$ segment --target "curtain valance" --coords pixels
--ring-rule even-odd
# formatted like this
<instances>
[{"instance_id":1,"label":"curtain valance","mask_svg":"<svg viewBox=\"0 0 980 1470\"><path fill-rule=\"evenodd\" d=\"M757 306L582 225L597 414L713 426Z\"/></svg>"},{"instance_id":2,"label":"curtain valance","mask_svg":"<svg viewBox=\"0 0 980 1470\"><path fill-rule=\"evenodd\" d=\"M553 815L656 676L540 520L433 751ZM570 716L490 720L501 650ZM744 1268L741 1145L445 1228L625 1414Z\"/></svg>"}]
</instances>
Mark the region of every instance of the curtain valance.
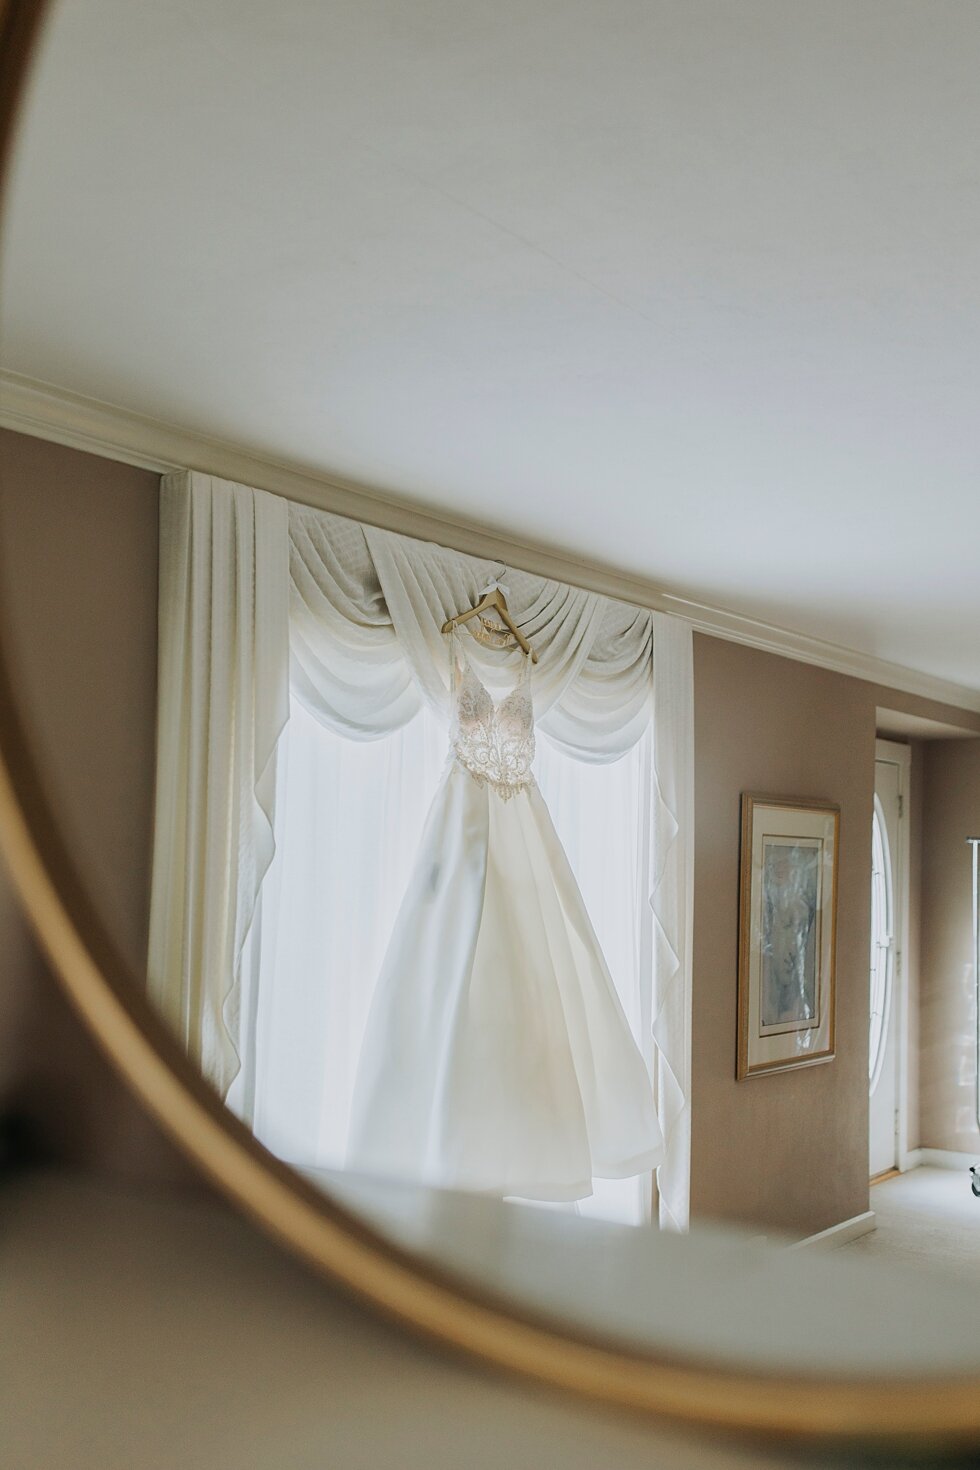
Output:
<instances>
[{"instance_id":1,"label":"curtain valance","mask_svg":"<svg viewBox=\"0 0 980 1470\"><path fill-rule=\"evenodd\" d=\"M357 739L379 738L409 721L424 703L445 716L448 694L448 658L441 627L448 618L476 603L500 565L295 504L289 506L290 634L293 691L316 718L336 732ZM587 761L616 760L636 742L652 716L652 614L543 577L507 570L509 607L540 657L531 677L539 727L567 752ZM486 648L472 639L467 651L485 683L509 682L518 653Z\"/></svg>"}]
</instances>

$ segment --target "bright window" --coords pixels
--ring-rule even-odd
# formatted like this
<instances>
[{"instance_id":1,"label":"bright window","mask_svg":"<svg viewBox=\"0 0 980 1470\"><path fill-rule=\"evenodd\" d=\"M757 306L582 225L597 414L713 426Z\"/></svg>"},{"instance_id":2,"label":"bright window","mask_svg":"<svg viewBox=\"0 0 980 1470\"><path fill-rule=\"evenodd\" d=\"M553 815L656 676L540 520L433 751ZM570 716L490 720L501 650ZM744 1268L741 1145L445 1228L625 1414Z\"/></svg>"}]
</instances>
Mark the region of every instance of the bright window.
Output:
<instances>
[{"instance_id":1,"label":"bright window","mask_svg":"<svg viewBox=\"0 0 980 1470\"><path fill-rule=\"evenodd\" d=\"M343 1163L355 1070L373 988L416 853L425 817L446 759L446 729L426 710L390 737L361 744L325 731L294 699L289 724L280 745L275 859L264 882L253 950L262 979L256 993L253 1118L256 1135L279 1156L304 1167L338 1167ZM580 887L630 1024L649 1065L651 1061L650 1024L652 972L650 730L631 751L615 763L590 765L561 754L539 732L535 767L537 779ZM580 1203L579 1211L638 1223L649 1216L650 1175L623 1181L596 1181L594 1198Z\"/></svg>"}]
</instances>

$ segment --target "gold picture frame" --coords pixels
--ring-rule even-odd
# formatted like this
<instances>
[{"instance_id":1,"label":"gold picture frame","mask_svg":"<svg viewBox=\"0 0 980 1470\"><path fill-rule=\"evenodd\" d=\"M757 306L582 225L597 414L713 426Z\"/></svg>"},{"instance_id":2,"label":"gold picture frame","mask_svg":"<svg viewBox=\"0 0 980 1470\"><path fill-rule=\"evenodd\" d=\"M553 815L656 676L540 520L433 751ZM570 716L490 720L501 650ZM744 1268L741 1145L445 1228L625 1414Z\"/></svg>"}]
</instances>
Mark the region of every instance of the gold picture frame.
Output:
<instances>
[{"instance_id":1,"label":"gold picture frame","mask_svg":"<svg viewBox=\"0 0 980 1470\"><path fill-rule=\"evenodd\" d=\"M790 799L742 793L739 913L737 1080L831 1061L835 1057L836 949L840 808L829 802L806 799Z\"/></svg>"}]
</instances>

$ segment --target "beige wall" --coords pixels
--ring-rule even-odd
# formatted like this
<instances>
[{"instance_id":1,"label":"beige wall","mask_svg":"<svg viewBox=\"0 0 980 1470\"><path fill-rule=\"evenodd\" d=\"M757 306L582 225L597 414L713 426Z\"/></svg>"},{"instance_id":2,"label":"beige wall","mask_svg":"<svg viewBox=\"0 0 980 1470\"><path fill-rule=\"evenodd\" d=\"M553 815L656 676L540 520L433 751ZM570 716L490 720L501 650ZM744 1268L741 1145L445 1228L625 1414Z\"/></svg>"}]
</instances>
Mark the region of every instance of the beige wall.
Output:
<instances>
[{"instance_id":1,"label":"beige wall","mask_svg":"<svg viewBox=\"0 0 980 1470\"><path fill-rule=\"evenodd\" d=\"M139 974L145 969L155 733L156 670L157 476L18 434L0 430L0 610L21 708L44 769L63 830L117 946ZM100 1055L58 989L21 916L8 879L0 868L0 1111L28 1119L42 1153L114 1172L190 1179L191 1171L147 1120Z\"/></svg>"},{"instance_id":2,"label":"beige wall","mask_svg":"<svg viewBox=\"0 0 980 1470\"><path fill-rule=\"evenodd\" d=\"M695 902L692 1124L692 1213L807 1235L868 1208L867 1147L867 1098L869 887L875 727L874 705L861 681L699 634L695 640ZM836 1058L830 1063L735 1081L740 813L740 795L745 792L824 799L840 805Z\"/></svg>"},{"instance_id":3,"label":"beige wall","mask_svg":"<svg viewBox=\"0 0 980 1470\"><path fill-rule=\"evenodd\" d=\"M111 933L131 967L144 971L148 925L150 850L155 743L158 526L158 475L25 436L0 430L0 602L14 686L70 849L89 878Z\"/></svg>"},{"instance_id":4,"label":"beige wall","mask_svg":"<svg viewBox=\"0 0 980 1470\"><path fill-rule=\"evenodd\" d=\"M871 823L877 707L980 731L980 716L703 635L695 636L695 907L692 1119L692 1214L807 1235L868 1209L867 1078ZM738 923L739 799L743 791L824 798L841 806L837 986L837 1053L829 1064L735 1082ZM980 741L912 743L910 952L908 958L910 1054L919 1034L918 976L938 930L928 917L945 880L928 877L937 870L928 833L942 831L944 851L966 852L958 846L972 769L964 753ZM927 1097L937 1097L932 1056L950 1047L949 1028L963 1029L961 981L959 1009L947 1000L922 1013L924 1056L909 1056L910 1147L930 1142L924 1122L920 1139L918 1093L926 1117ZM951 960L932 965L933 989L946 984ZM944 771L945 795L932 815L935 775ZM941 1106L949 1113L948 1089Z\"/></svg>"},{"instance_id":5,"label":"beige wall","mask_svg":"<svg viewBox=\"0 0 980 1470\"><path fill-rule=\"evenodd\" d=\"M9 878L0 863L0 1120L0 1130L16 1129L17 1148L27 1159L65 1163L96 1173L201 1187L198 1175L151 1122L107 1062L62 993L25 922Z\"/></svg>"},{"instance_id":6,"label":"beige wall","mask_svg":"<svg viewBox=\"0 0 980 1470\"><path fill-rule=\"evenodd\" d=\"M976 1010L972 944L972 867L966 837L980 835L980 740L928 742L924 745L922 855L922 932L920 1018L920 1138L921 1146L974 1153L980 1151L980 1136L975 1113Z\"/></svg>"},{"instance_id":7,"label":"beige wall","mask_svg":"<svg viewBox=\"0 0 980 1470\"><path fill-rule=\"evenodd\" d=\"M920 1107L920 1002L922 955L922 880L925 768L925 743L920 740L911 740L910 793L908 812L909 835L908 930L908 951L904 972L908 995L908 1026L906 1055L907 1103L907 1147L911 1150L921 1147Z\"/></svg>"}]
</instances>

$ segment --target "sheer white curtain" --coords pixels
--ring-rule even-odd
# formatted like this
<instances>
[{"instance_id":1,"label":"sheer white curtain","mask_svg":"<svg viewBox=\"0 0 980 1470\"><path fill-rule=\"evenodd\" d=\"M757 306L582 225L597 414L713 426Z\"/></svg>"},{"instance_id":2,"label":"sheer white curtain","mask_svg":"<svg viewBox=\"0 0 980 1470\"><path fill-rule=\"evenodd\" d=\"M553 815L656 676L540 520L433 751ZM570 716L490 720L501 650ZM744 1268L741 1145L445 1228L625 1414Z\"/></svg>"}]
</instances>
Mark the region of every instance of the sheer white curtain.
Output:
<instances>
[{"instance_id":1,"label":"sheer white curtain","mask_svg":"<svg viewBox=\"0 0 980 1470\"><path fill-rule=\"evenodd\" d=\"M253 1126L260 1139L277 1154L303 1167L339 1167L343 1163L356 1063L374 985L421 834L423 822L446 757L446 733L440 721L425 709L395 734L366 745L328 732L296 702L280 748L275 857L263 889L255 963L262 981L255 1021ZM535 772L581 889L633 1031L649 1066L653 1061L651 1014L653 915L648 900L651 884L650 728L617 763L586 764L563 753L545 737L539 741ZM653 1180L649 1177L596 1182L594 1199L580 1203L580 1210L638 1223L649 1216Z\"/></svg>"},{"instance_id":2,"label":"sheer white curtain","mask_svg":"<svg viewBox=\"0 0 980 1470\"><path fill-rule=\"evenodd\" d=\"M498 565L365 526L195 472L165 479L161 515L160 656L157 816L151 909L150 989L205 1073L247 1120L261 1113L259 1040L264 1034L266 920L258 900L272 852L275 794L316 789L288 773L301 761L303 720L293 720L283 774L276 774L278 736L286 717L287 681L295 708L348 745L341 761L362 761L370 787L386 785L370 773L371 761L436 761L435 731L447 706L447 663L440 629L444 619L473 602ZM691 772L692 768L690 630L681 624L547 579L511 571L509 602L540 653L532 688L540 731L575 764L617 765L639 746L653 711L652 826L657 859L652 877L654 993L650 1003L667 1152L676 1200L665 1221L683 1226L686 1208L684 1123L689 1094ZM320 828L325 833L367 825L345 805L358 783L340 776ZM380 889L383 873L410 859L407 818L404 839L386 844L382 872L362 880ZM484 684L500 687L499 654L474 646L474 661ZM268 1042L283 1051L311 1046L318 1022L309 1013L303 1034ZM331 883L352 882L351 847L335 847ZM285 868L295 860L286 843L271 877L292 895L301 890ZM304 940L313 958L323 941L322 931ZM296 1066L294 1087L317 1085ZM425 782L418 780L415 800L425 809ZM397 881L383 883L397 904ZM661 645L669 679L660 680ZM263 1113L269 1138L277 1124Z\"/></svg>"},{"instance_id":3,"label":"sheer white curtain","mask_svg":"<svg viewBox=\"0 0 980 1470\"><path fill-rule=\"evenodd\" d=\"M654 873L650 902L654 917L654 990L653 1033L657 1048L657 1107L666 1147L665 1158L658 1171L659 1218L662 1229L686 1230L689 1226L691 1147L691 1048L693 992L694 852L694 699L693 634L690 625L665 614L653 613L656 674L653 710L653 769L652 776Z\"/></svg>"},{"instance_id":4,"label":"sheer white curtain","mask_svg":"<svg viewBox=\"0 0 980 1470\"><path fill-rule=\"evenodd\" d=\"M242 958L258 892L273 852L276 746L288 716L288 518L286 501L201 474L178 473L164 477L160 490L160 539L157 767L148 964L148 990L192 1057L223 1095L240 1068Z\"/></svg>"}]
</instances>

